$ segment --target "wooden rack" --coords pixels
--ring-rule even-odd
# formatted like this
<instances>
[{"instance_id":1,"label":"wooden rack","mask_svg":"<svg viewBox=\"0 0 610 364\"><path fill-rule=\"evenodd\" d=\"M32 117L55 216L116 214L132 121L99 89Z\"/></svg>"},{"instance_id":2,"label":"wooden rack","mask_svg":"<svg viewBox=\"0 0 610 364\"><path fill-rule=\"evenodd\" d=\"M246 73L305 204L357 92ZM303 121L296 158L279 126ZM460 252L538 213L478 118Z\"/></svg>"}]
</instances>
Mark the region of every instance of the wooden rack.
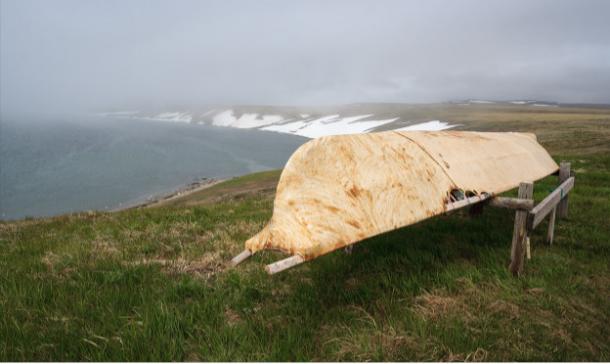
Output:
<instances>
[{"instance_id":1,"label":"wooden rack","mask_svg":"<svg viewBox=\"0 0 610 364\"><path fill-rule=\"evenodd\" d=\"M520 182L517 198L493 196L485 193L450 202L446 204L445 212L453 211L467 206L476 207L485 204L495 207L507 208L516 210L511 248L511 259L509 270L516 276L520 275L523 270L524 258L531 259L530 244L530 236L533 230L543 221L546 216L550 215L546 242L552 244L554 236L555 219L567 217L568 209L568 196L574 185L575 178L571 175L570 162L561 162L559 172L559 186L538 204L534 207L533 192L534 183L530 182ZM270 274L275 274L305 262L305 259L298 255L294 255L266 266L266 271ZM237 265L251 256L251 252L246 250L232 259L232 265Z\"/></svg>"},{"instance_id":2,"label":"wooden rack","mask_svg":"<svg viewBox=\"0 0 610 364\"><path fill-rule=\"evenodd\" d=\"M524 260L524 255L531 260L530 243L530 236L534 229L543 221L545 217L550 215L546 240L549 245L553 243L556 218L567 218L568 210L568 199L570 191L574 188L575 177L571 176L570 166L570 162L561 162L559 172L559 186L538 204L530 210L516 211L511 249L511 262L509 268L513 275L519 276L523 270ZM524 182L520 184L518 194L519 198L524 198L531 199L533 191L533 183L529 182Z\"/></svg>"},{"instance_id":3,"label":"wooden rack","mask_svg":"<svg viewBox=\"0 0 610 364\"><path fill-rule=\"evenodd\" d=\"M559 186L538 204L534 206L533 195L534 184L530 182L522 182L519 187L518 198L494 197L484 194L466 198L453 202L448 203L446 207L447 212L468 206L474 207L478 204L485 203L491 206L516 209L511 249L511 260L509 269L514 276L522 274L525 258L531 259L530 236L533 231L546 217L550 215L546 240L549 245L553 243L555 224L557 218L566 218L568 211L568 196L574 185L575 177L571 176L570 163L562 161L559 170Z\"/></svg>"}]
</instances>

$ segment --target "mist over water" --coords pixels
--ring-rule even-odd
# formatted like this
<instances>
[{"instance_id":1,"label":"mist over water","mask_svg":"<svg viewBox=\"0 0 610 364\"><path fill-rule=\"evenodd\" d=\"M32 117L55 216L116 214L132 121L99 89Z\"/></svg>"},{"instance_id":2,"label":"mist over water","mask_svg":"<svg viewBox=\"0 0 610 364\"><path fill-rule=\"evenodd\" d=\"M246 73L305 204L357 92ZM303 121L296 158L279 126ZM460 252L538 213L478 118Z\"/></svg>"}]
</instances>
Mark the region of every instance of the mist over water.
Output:
<instances>
[{"instance_id":1,"label":"mist over water","mask_svg":"<svg viewBox=\"0 0 610 364\"><path fill-rule=\"evenodd\" d=\"M103 210L170 191L201 177L225 178L257 171L281 168L295 149L308 139L268 132L176 123L84 117L46 121L27 119L4 119L0 128L0 219L14 219L29 216L46 216L82 210Z\"/></svg>"}]
</instances>

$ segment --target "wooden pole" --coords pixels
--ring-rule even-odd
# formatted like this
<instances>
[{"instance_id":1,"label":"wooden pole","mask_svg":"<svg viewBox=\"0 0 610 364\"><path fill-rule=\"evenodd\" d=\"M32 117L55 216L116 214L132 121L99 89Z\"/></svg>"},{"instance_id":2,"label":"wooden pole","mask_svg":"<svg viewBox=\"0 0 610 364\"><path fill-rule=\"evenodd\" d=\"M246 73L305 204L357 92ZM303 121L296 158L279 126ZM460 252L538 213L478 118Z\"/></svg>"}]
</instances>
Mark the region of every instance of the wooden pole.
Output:
<instances>
[{"instance_id":1,"label":"wooden pole","mask_svg":"<svg viewBox=\"0 0 610 364\"><path fill-rule=\"evenodd\" d=\"M526 238L528 234L526 225L528 212L526 211L518 210L515 214L514 228L511 249L511 261L509 269L513 275L518 276L521 272L523 268L524 260ZM523 199L531 199L533 196L533 182L522 182L519 187L518 198Z\"/></svg>"},{"instance_id":2,"label":"wooden pole","mask_svg":"<svg viewBox=\"0 0 610 364\"><path fill-rule=\"evenodd\" d=\"M445 211L447 212L459 209L468 206L473 207L478 205L483 207L483 202L488 202L490 206L504 208L522 210L531 210L534 205L534 201L531 199L525 199L505 197L492 197L491 195L483 193L482 195L465 198L461 200L447 203Z\"/></svg>"},{"instance_id":3,"label":"wooden pole","mask_svg":"<svg viewBox=\"0 0 610 364\"><path fill-rule=\"evenodd\" d=\"M565 161L560 162L559 179L560 184L567 180L570 176L571 164ZM563 218L567 217L568 213L568 197L567 193L564 197L563 195L561 201L559 204L557 210L557 214L559 218Z\"/></svg>"},{"instance_id":4,"label":"wooden pole","mask_svg":"<svg viewBox=\"0 0 610 364\"><path fill-rule=\"evenodd\" d=\"M547 235L547 244L552 245L554 237L554 233L556 214L557 206L551 210L549 221Z\"/></svg>"},{"instance_id":5,"label":"wooden pole","mask_svg":"<svg viewBox=\"0 0 610 364\"><path fill-rule=\"evenodd\" d=\"M447 203L445 207L445 212L447 212L455 210L477 203L484 201L492 196L488 194L482 194L477 196L467 197L461 200Z\"/></svg>"},{"instance_id":6,"label":"wooden pole","mask_svg":"<svg viewBox=\"0 0 610 364\"><path fill-rule=\"evenodd\" d=\"M238 265L239 264L251 256L253 254L249 251L251 250L245 250L243 251L232 259L231 261L231 265L234 266Z\"/></svg>"},{"instance_id":7,"label":"wooden pole","mask_svg":"<svg viewBox=\"0 0 610 364\"><path fill-rule=\"evenodd\" d=\"M305 260L300 255L295 255L290 257L274 263L267 265L265 268L268 274L272 275L295 266L304 262Z\"/></svg>"},{"instance_id":8,"label":"wooden pole","mask_svg":"<svg viewBox=\"0 0 610 364\"><path fill-rule=\"evenodd\" d=\"M534 205L534 201L531 199L523 199L504 197L494 197L489 201L489 205L491 206L511 209L524 210L531 210Z\"/></svg>"}]
</instances>

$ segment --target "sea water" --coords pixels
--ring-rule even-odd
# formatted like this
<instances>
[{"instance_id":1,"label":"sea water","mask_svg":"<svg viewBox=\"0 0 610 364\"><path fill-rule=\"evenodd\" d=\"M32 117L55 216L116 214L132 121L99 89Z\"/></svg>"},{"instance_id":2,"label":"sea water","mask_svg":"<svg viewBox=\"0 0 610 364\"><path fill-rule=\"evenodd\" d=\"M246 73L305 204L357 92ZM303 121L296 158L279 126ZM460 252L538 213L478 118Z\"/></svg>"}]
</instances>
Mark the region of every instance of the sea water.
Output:
<instances>
[{"instance_id":1,"label":"sea water","mask_svg":"<svg viewBox=\"0 0 610 364\"><path fill-rule=\"evenodd\" d=\"M180 123L159 122L147 120L117 119L87 116L35 121L31 118L9 118L0 122L0 219L16 219L28 216L38 217L85 210L107 210L162 194L201 178L223 178L282 167L294 150L308 140L301 137L270 132Z\"/></svg>"}]
</instances>

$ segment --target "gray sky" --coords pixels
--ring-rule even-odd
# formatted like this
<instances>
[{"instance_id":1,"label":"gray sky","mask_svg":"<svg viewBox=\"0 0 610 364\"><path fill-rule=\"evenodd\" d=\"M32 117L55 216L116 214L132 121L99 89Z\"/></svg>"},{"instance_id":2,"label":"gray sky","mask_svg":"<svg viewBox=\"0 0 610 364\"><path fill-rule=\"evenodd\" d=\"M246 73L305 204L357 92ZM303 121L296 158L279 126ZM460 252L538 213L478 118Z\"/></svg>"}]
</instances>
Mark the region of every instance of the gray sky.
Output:
<instances>
[{"instance_id":1,"label":"gray sky","mask_svg":"<svg viewBox=\"0 0 610 364\"><path fill-rule=\"evenodd\" d=\"M172 105L237 104L328 104L356 102L429 102L468 98L513 99L533 98L552 101L610 103L610 1L257 1L41 0L0 0L0 87L1 107L4 112L25 110L51 112Z\"/></svg>"}]
</instances>

